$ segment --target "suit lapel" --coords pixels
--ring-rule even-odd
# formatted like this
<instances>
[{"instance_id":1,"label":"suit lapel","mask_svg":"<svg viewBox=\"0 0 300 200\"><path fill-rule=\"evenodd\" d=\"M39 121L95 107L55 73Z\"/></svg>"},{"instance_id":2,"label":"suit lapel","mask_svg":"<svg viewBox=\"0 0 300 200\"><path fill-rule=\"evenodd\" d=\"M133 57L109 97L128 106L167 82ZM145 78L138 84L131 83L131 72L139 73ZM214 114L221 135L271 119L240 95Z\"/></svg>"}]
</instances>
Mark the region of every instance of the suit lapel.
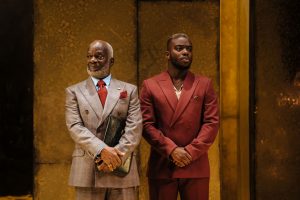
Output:
<instances>
[{"instance_id":1,"label":"suit lapel","mask_svg":"<svg viewBox=\"0 0 300 200\"><path fill-rule=\"evenodd\" d=\"M81 85L80 88L81 91L85 97L87 101L92 108L96 114L99 120L101 119L101 114L103 111L102 105L101 105L99 97L94 84L91 78L88 78L85 85Z\"/></svg>"},{"instance_id":2,"label":"suit lapel","mask_svg":"<svg viewBox=\"0 0 300 200\"><path fill-rule=\"evenodd\" d=\"M108 94L106 100L106 101L103 112L102 113L101 123L100 124L106 119L111 112L115 106L118 100L119 100L120 92L123 91L125 86L119 81L115 79L112 78L110 84L108 88Z\"/></svg>"},{"instance_id":3,"label":"suit lapel","mask_svg":"<svg viewBox=\"0 0 300 200\"><path fill-rule=\"evenodd\" d=\"M189 102L191 98L198 83L198 81L195 81L195 75L190 72L189 71L184 81L183 86L182 92L175 110L175 112L171 121L171 122L170 126L174 126L173 125L185 109Z\"/></svg>"},{"instance_id":4,"label":"suit lapel","mask_svg":"<svg viewBox=\"0 0 300 200\"><path fill-rule=\"evenodd\" d=\"M175 111L178 101L176 95L174 91L174 87L170 77L168 73L167 72L163 72L158 81L158 83L162 90L171 108Z\"/></svg>"}]
</instances>

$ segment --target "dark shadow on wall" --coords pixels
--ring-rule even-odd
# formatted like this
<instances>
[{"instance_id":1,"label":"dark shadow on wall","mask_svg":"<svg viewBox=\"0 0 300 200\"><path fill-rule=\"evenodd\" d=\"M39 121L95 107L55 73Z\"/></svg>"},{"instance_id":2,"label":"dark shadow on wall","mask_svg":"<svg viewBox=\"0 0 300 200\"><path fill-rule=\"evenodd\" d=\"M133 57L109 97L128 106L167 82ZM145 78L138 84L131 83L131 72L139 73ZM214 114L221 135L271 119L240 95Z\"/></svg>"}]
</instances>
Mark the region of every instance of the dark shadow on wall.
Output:
<instances>
[{"instance_id":1,"label":"dark shadow on wall","mask_svg":"<svg viewBox=\"0 0 300 200\"><path fill-rule=\"evenodd\" d=\"M0 196L11 195L18 195L31 194L33 189L33 0L2 0L0 6L0 84L1 89L0 106Z\"/></svg>"},{"instance_id":2,"label":"dark shadow on wall","mask_svg":"<svg viewBox=\"0 0 300 200\"><path fill-rule=\"evenodd\" d=\"M252 114L250 124L252 121L252 141L251 145L252 149L252 164L251 168L252 186L251 199L256 200L266 199L279 200L294 200L299 199L300 193L299 187L300 175L300 148L299 144L300 136L299 132L300 128L300 18L300 2L297 0L273 0L269 1L259 0L255 0L252 6L253 12L252 19L252 63L253 68L252 79L255 82L252 91Z\"/></svg>"}]
</instances>

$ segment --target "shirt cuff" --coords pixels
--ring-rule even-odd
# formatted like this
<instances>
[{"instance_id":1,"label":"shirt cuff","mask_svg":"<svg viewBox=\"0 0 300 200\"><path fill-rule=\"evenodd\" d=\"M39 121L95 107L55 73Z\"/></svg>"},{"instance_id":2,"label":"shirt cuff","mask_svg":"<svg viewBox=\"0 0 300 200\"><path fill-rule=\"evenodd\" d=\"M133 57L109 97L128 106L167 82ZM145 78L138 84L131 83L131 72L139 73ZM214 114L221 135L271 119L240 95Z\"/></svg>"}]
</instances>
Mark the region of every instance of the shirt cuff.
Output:
<instances>
[{"instance_id":1,"label":"shirt cuff","mask_svg":"<svg viewBox=\"0 0 300 200\"><path fill-rule=\"evenodd\" d=\"M100 157L101 152L107 145L104 143L103 143L99 145L99 147L96 152L94 156L94 159L96 159Z\"/></svg>"}]
</instances>

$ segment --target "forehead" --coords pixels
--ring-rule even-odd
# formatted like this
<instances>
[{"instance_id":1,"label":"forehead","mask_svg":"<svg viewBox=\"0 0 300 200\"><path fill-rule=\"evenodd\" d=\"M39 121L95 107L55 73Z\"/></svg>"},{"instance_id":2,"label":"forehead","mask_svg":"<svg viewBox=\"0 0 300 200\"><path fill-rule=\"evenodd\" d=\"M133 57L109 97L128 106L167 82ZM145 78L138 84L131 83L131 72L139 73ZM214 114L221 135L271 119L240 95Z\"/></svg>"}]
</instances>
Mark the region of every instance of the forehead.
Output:
<instances>
[{"instance_id":1,"label":"forehead","mask_svg":"<svg viewBox=\"0 0 300 200\"><path fill-rule=\"evenodd\" d=\"M171 44L171 45L175 46L180 45L188 46L192 46L192 44L187 38L183 37L179 37L179 38L172 39Z\"/></svg>"},{"instance_id":2,"label":"forehead","mask_svg":"<svg viewBox=\"0 0 300 200\"><path fill-rule=\"evenodd\" d=\"M88 49L88 52L95 51L99 52L99 51L103 52L107 52L107 48L105 44L104 46L104 44L99 42L94 42L96 43L91 43Z\"/></svg>"}]
</instances>

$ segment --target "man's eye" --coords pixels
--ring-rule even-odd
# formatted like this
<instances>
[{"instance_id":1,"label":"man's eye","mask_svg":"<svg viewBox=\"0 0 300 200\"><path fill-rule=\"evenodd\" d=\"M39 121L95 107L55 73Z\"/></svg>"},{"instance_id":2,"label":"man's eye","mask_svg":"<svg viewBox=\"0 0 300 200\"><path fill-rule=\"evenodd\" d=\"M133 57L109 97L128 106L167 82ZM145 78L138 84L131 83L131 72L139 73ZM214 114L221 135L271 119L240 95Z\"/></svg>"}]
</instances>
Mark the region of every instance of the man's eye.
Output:
<instances>
[{"instance_id":1,"label":"man's eye","mask_svg":"<svg viewBox=\"0 0 300 200\"><path fill-rule=\"evenodd\" d=\"M104 59L104 56L102 55L96 55L95 58L100 60Z\"/></svg>"},{"instance_id":2,"label":"man's eye","mask_svg":"<svg viewBox=\"0 0 300 200\"><path fill-rule=\"evenodd\" d=\"M192 49L192 48L193 47L190 46L186 47L187 51L190 51L191 53Z\"/></svg>"},{"instance_id":3,"label":"man's eye","mask_svg":"<svg viewBox=\"0 0 300 200\"><path fill-rule=\"evenodd\" d=\"M176 52L177 51L179 51L183 50L183 47L177 46L179 47L175 47Z\"/></svg>"}]
</instances>

